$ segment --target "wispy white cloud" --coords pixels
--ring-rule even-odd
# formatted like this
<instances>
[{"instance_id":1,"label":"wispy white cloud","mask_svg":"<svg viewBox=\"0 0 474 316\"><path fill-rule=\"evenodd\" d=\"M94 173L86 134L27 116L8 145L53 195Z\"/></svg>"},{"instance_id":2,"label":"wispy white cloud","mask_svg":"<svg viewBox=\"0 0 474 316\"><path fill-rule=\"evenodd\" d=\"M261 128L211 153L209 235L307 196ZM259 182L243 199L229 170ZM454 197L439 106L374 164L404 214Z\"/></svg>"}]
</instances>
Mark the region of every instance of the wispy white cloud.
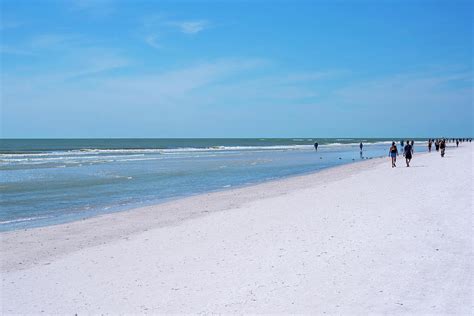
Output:
<instances>
[{"instance_id":1,"label":"wispy white cloud","mask_svg":"<svg viewBox=\"0 0 474 316\"><path fill-rule=\"evenodd\" d=\"M261 71L273 65L270 61L261 59L224 59L201 63L178 69L152 74L119 75L96 77L107 72L129 66L132 62L124 58L112 55L106 56L102 53L100 58L94 58L91 53L88 59L77 63L78 67L59 73L52 73L47 76L38 76L30 86L47 83L66 83L72 79L80 79L94 78L94 86L97 93L96 98L102 100L117 97L116 104L125 104L129 103L162 106L168 105L175 106L191 103L197 106L201 104L214 104L259 102L277 104L288 102L297 102L318 97L321 93L308 84L326 77L329 72L313 72L280 74L271 76L262 76ZM70 94L81 94L77 91Z\"/></svg>"},{"instance_id":2,"label":"wispy white cloud","mask_svg":"<svg viewBox=\"0 0 474 316\"><path fill-rule=\"evenodd\" d=\"M34 53L27 51L20 51L13 49L1 47L1 52L4 54L8 53L20 55L21 54L34 56L36 60L43 60L46 58L50 67L46 68L42 67L41 62L37 64L25 64L21 68L9 69L4 69L4 75L9 79L4 82L12 87L19 86L25 86L24 84L31 86L59 85L63 83L73 81L77 79L85 79L89 77L96 77L99 75L106 74L111 71L127 67L133 64L132 60L113 50L106 48L86 46L88 47L71 46L59 51L48 52L50 56L41 50L35 50ZM50 47L48 42L47 47Z\"/></svg>"},{"instance_id":3,"label":"wispy white cloud","mask_svg":"<svg viewBox=\"0 0 474 316\"><path fill-rule=\"evenodd\" d=\"M72 69L59 73L51 73L25 77L13 75L4 77L5 89L8 93L10 104L23 103L27 98L31 98L47 107L49 102L53 104L61 104L61 99L77 100L81 99L81 95L89 97L89 105L95 107L101 104L113 104L117 106L127 107L134 103L137 107L159 106L164 107L174 107L178 105L190 104L192 98L197 98L193 101L196 107L209 100L207 96L201 97L201 89L208 89L214 84L244 73L248 73L265 65L265 61L257 59L237 60L222 60L206 63L202 63L188 67L154 74L140 75L120 75L97 77L95 75L126 66L131 62L120 58L113 59L109 57L87 63L83 62L81 68ZM85 79L89 78L93 81L78 84L72 79ZM51 93L52 86L55 92ZM90 86L94 87L91 91Z\"/></svg>"},{"instance_id":4,"label":"wispy white cloud","mask_svg":"<svg viewBox=\"0 0 474 316\"><path fill-rule=\"evenodd\" d=\"M156 49L162 48L162 45L158 42L158 38L160 38L156 35L149 35L145 37L145 42L150 46Z\"/></svg>"},{"instance_id":5,"label":"wispy white cloud","mask_svg":"<svg viewBox=\"0 0 474 316\"><path fill-rule=\"evenodd\" d=\"M151 16L148 16L142 19L142 28L141 33L146 35L141 36L146 44L156 49L160 49L164 47L167 38L171 36L174 33L178 32L187 35L195 35L202 32L207 29L210 28L211 24L208 20L203 19L197 20L181 20L171 19L162 14L156 14Z\"/></svg>"},{"instance_id":6,"label":"wispy white cloud","mask_svg":"<svg viewBox=\"0 0 474 316\"><path fill-rule=\"evenodd\" d=\"M227 59L206 63L202 63L184 68L155 74L148 75L108 78L102 81L100 85L105 91L121 91L124 95L135 96L139 95L145 98L149 102L156 104L160 104L171 99L180 99L187 96L191 93L198 92L199 89L208 87L213 84L240 74L250 72L265 65L265 61L259 59L233 60Z\"/></svg>"},{"instance_id":7,"label":"wispy white cloud","mask_svg":"<svg viewBox=\"0 0 474 316\"><path fill-rule=\"evenodd\" d=\"M356 125L350 125L356 111L362 111L363 115L358 116L362 124L396 124L399 129L410 130L410 109L421 106L426 108L426 120L418 120L418 125L426 121L427 126L450 113L450 105L462 110L472 103L472 73L468 71L437 73L396 74L369 80L356 79L354 74L338 70L326 71L285 72L267 60L255 59L224 59L192 64L187 67L156 72L109 73L130 65L132 61L110 52L93 50L86 53L87 57L76 61L76 66L60 73L51 72L27 78L12 74L3 78L5 113L38 113L54 112L67 119L73 113L94 113L98 125L101 119L110 119L115 127L148 125L153 130L167 131L175 129L178 124L190 124L198 129L203 126L194 118L206 116L205 124L215 121L224 121L231 126L235 116L239 116L242 124L250 117L256 122L268 119L276 121L275 130L285 125L285 120L293 120L295 124L313 117L335 117L331 123L352 126L345 131L357 131ZM93 128L97 127L90 116L84 115L79 121L74 120L81 128L87 124ZM279 113L278 119L268 118L267 113Z\"/></svg>"},{"instance_id":8,"label":"wispy white cloud","mask_svg":"<svg viewBox=\"0 0 474 316\"><path fill-rule=\"evenodd\" d=\"M55 115L66 118L71 117L72 113L79 113L71 124L83 127L88 126L94 129L95 123L103 119L109 120L111 125L120 126L126 125L133 129L135 124L145 125L156 131L162 130L164 134L176 129L179 124L191 124L199 130L200 126L208 124L214 120L230 126L237 115L243 120L249 116L263 118L262 114L274 111L282 113L301 113L293 110L303 103L307 104L320 93L310 86L300 86L316 81L316 73L275 73L275 64L267 60L257 59L223 59L193 64L186 67L166 71L139 73L116 73L112 76L108 75L106 69L112 70L117 66L123 66L124 62L119 59L115 62L98 61L95 69L93 63L76 68L52 78L42 75L32 79L5 77L5 104L7 113L28 113L33 117L33 113L46 113L54 111ZM80 115L93 111L95 117ZM196 120L197 117L207 117L207 121ZM267 70L273 72L274 76L269 76Z\"/></svg>"},{"instance_id":9,"label":"wispy white cloud","mask_svg":"<svg viewBox=\"0 0 474 316\"><path fill-rule=\"evenodd\" d=\"M191 21L171 21L166 23L172 27L176 27L180 32L187 34L196 34L204 30L209 27L210 23L206 20L194 20L196 21L189 20Z\"/></svg>"}]
</instances>

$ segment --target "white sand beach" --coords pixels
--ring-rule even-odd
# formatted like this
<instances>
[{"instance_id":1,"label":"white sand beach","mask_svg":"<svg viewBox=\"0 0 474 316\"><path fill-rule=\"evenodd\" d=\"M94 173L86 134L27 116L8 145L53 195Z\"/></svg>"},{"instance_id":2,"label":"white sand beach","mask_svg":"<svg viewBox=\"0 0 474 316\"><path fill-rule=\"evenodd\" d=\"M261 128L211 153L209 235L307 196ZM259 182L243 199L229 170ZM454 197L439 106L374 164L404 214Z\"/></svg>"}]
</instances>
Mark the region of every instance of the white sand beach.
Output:
<instances>
[{"instance_id":1,"label":"white sand beach","mask_svg":"<svg viewBox=\"0 0 474 316\"><path fill-rule=\"evenodd\" d=\"M326 170L317 173L241 188L195 196L141 209L100 216L67 224L1 233L2 283L1 304L3 314L34 313L95 313L241 313L382 314L473 314L473 306L473 145L464 143L458 148L449 147L443 160L437 152L415 155L410 168L406 168L401 155L396 168L391 169L389 158L369 160Z\"/></svg>"}]
</instances>

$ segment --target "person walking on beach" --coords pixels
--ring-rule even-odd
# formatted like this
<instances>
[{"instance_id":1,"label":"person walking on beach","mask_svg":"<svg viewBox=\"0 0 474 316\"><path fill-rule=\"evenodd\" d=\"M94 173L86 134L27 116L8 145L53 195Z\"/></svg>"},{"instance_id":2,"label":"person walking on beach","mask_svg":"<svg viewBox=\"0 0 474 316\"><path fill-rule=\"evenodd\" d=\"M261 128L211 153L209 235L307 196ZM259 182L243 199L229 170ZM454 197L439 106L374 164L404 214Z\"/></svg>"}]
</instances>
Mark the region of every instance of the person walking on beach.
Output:
<instances>
[{"instance_id":1,"label":"person walking on beach","mask_svg":"<svg viewBox=\"0 0 474 316\"><path fill-rule=\"evenodd\" d=\"M319 143L318 145L318 142L315 142L314 145L315 150L317 151L318 147Z\"/></svg>"},{"instance_id":2,"label":"person walking on beach","mask_svg":"<svg viewBox=\"0 0 474 316\"><path fill-rule=\"evenodd\" d=\"M441 157L444 157L445 153L446 143L445 145L445 140L443 139L440 144L441 153Z\"/></svg>"},{"instance_id":3,"label":"person walking on beach","mask_svg":"<svg viewBox=\"0 0 474 316\"><path fill-rule=\"evenodd\" d=\"M406 161L407 168L408 167L410 167L410 162L412 158L413 152L413 148L409 141L407 141L407 144L404 149L404 154Z\"/></svg>"},{"instance_id":4,"label":"person walking on beach","mask_svg":"<svg viewBox=\"0 0 474 316\"><path fill-rule=\"evenodd\" d=\"M432 141L430 138L428 141L428 149L430 153L431 151L432 145Z\"/></svg>"},{"instance_id":5,"label":"person walking on beach","mask_svg":"<svg viewBox=\"0 0 474 316\"><path fill-rule=\"evenodd\" d=\"M361 141L359 146L360 148L361 153L363 149L363 144Z\"/></svg>"},{"instance_id":6,"label":"person walking on beach","mask_svg":"<svg viewBox=\"0 0 474 316\"><path fill-rule=\"evenodd\" d=\"M400 146L401 149L404 148L404 140L401 140L400 142L401 148Z\"/></svg>"},{"instance_id":7,"label":"person walking on beach","mask_svg":"<svg viewBox=\"0 0 474 316\"><path fill-rule=\"evenodd\" d=\"M439 141L437 138L435 142L435 147L436 151L439 151Z\"/></svg>"},{"instance_id":8,"label":"person walking on beach","mask_svg":"<svg viewBox=\"0 0 474 316\"><path fill-rule=\"evenodd\" d=\"M395 142L392 142L392 145L389 150L389 155L391 158L392 168L396 167L396 158L398 154L398 150L396 144L395 146Z\"/></svg>"},{"instance_id":9,"label":"person walking on beach","mask_svg":"<svg viewBox=\"0 0 474 316\"><path fill-rule=\"evenodd\" d=\"M456 147L460 146L459 145L459 140L456 140Z\"/></svg>"}]
</instances>

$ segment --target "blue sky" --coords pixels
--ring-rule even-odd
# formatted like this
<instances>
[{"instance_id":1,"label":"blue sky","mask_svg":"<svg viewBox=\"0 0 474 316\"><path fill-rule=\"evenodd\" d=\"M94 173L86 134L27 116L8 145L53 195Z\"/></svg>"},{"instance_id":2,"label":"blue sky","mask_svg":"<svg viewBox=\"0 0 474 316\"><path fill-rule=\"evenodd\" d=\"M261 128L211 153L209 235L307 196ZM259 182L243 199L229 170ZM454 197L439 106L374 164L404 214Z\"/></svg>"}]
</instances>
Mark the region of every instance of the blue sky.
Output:
<instances>
[{"instance_id":1,"label":"blue sky","mask_svg":"<svg viewBox=\"0 0 474 316\"><path fill-rule=\"evenodd\" d=\"M1 0L1 137L8 137L355 137L413 137L473 135L473 1L156 1L71 0L67 1L39 1Z\"/></svg>"}]
</instances>

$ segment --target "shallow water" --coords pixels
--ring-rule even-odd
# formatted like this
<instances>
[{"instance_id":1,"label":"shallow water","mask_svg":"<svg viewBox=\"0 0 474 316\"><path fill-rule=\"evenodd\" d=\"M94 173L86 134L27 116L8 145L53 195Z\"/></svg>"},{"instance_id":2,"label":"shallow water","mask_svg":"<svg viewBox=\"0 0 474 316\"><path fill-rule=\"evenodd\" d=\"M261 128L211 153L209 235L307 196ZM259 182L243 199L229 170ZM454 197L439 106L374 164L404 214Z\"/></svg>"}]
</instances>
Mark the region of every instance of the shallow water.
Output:
<instances>
[{"instance_id":1,"label":"shallow water","mask_svg":"<svg viewBox=\"0 0 474 316\"><path fill-rule=\"evenodd\" d=\"M359 149L359 139L318 139L319 147L317 152L313 148L314 139L108 139L98 140L77 139L73 140L0 140L0 227L1 231L61 223L101 214L157 203L164 200L260 182L310 172L359 160L387 155L390 139L363 139L365 146L361 157ZM427 151L419 140L416 152Z\"/></svg>"}]
</instances>

